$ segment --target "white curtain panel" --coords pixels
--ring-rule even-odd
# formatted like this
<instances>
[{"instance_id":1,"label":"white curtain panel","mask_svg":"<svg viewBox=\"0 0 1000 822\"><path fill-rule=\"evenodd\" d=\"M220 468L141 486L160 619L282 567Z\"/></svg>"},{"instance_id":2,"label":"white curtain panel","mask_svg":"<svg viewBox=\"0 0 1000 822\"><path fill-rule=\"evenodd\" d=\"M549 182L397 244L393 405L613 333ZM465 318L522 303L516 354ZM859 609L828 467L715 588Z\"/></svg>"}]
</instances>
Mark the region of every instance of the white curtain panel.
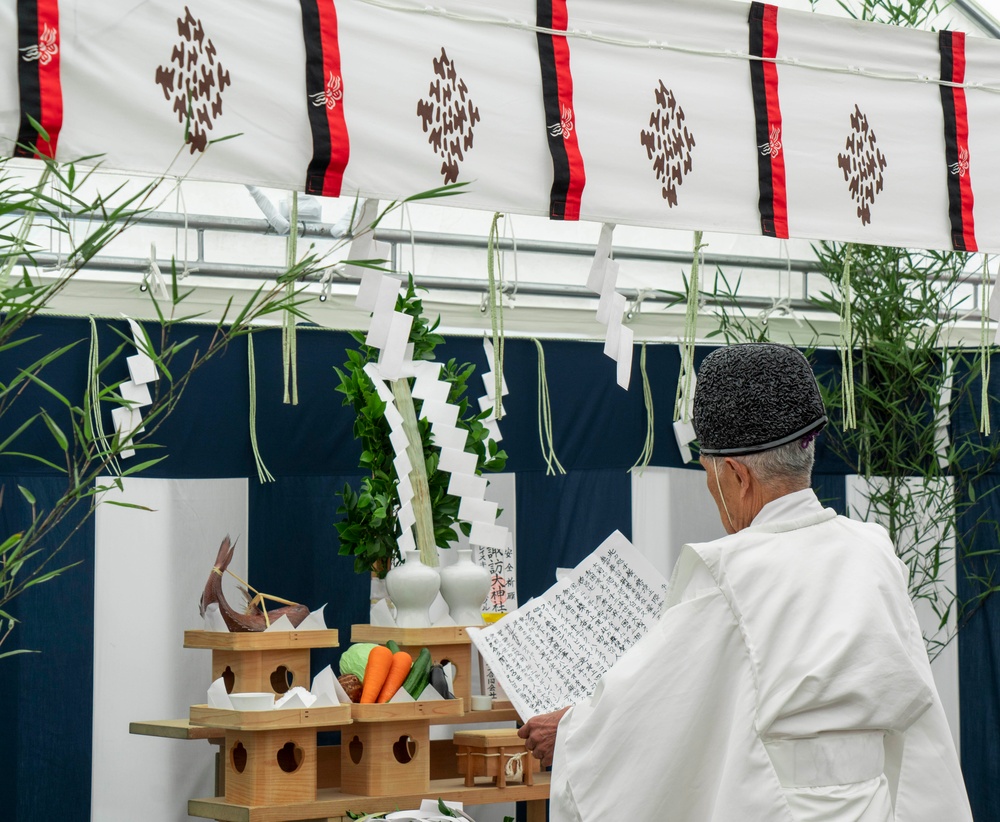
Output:
<instances>
[{"instance_id":1,"label":"white curtain panel","mask_svg":"<svg viewBox=\"0 0 1000 822\"><path fill-rule=\"evenodd\" d=\"M632 472L632 543L668 580L681 547L686 543L708 541L726 535L716 506L705 485L706 473L702 471L661 467L647 467L642 473Z\"/></svg>"},{"instance_id":2,"label":"white curtain panel","mask_svg":"<svg viewBox=\"0 0 1000 822\"><path fill-rule=\"evenodd\" d=\"M210 651L183 648L183 631L202 627L197 605L224 535L240 539L231 568L245 580L247 564L246 546L247 520L247 479L176 480L131 478L124 480L124 493L110 492L105 499L153 508L151 512L105 504L96 513L92 820L96 822L185 822L188 798L214 795L214 746L202 740L182 741L129 735L129 722L187 717L190 704L204 703L211 674ZM226 597L239 603L237 591L226 582Z\"/></svg>"}]
</instances>

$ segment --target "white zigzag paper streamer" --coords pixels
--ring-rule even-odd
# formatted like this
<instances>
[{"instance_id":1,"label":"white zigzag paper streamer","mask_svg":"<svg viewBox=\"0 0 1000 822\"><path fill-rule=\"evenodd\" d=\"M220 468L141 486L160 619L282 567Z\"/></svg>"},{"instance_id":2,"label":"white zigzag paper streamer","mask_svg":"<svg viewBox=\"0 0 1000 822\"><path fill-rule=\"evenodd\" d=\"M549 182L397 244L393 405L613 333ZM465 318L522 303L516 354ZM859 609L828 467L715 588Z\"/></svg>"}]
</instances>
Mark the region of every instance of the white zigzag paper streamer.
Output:
<instances>
[{"instance_id":1,"label":"white zigzag paper streamer","mask_svg":"<svg viewBox=\"0 0 1000 822\"><path fill-rule=\"evenodd\" d=\"M442 364L428 361L413 361L413 347L408 342L413 318L394 309L402 283L397 278L369 270L365 273L356 303L357 307L374 312L365 342L380 351L379 361L367 363L364 368L385 406L398 481L397 490L400 506L398 518L402 530L397 542L400 552L416 548L412 527L415 521L412 503L414 493L409 474L413 467L407 454L408 439L388 381L415 376L412 397L422 400L420 417L429 421L435 444L441 451L439 469L450 473L448 493L460 498L460 517L472 525L470 543L480 547L506 548L508 529L495 523L499 504L485 501L487 480L476 474L477 456L465 450L468 433L457 425L459 407L448 401L451 385L440 377ZM492 373L484 376L489 407L494 406L490 392L495 381ZM500 440L499 429L494 420L486 420L486 426L494 440ZM492 363L492 347L486 339L487 359ZM502 394L508 393L504 380Z\"/></svg>"},{"instance_id":2,"label":"white zigzag paper streamer","mask_svg":"<svg viewBox=\"0 0 1000 822\"><path fill-rule=\"evenodd\" d=\"M496 389L496 381L495 372L491 370L482 375L486 394L478 399L480 412L494 409L496 405L495 393ZM481 421L488 433L488 437L495 442L501 442L502 436L497 419L492 415ZM484 348L487 364L494 364L494 348L488 337L484 336ZM504 414L503 402L502 398L509 393L505 378L501 374L501 386L500 415L501 419Z\"/></svg>"},{"instance_id":3,"label":"white zigzag paper streamer","mask_svg":"<svg viewBox=\"0 0 1000 822\"><path fill-rule=\"evenodd\" d=\"M127 447L135 434L143 431L141 407L152 404L152 398L147 384L158 380L159 376L154 361L146 354L149 344L143 330L135 320L125 317L130 326L134 342L138 353L125 359L131 378L119 385L119 392L128 405L120 406L112 410L112 417L115 429L121 443L126 446L118 456L124 459L135 455L134 449Z\"/></svg>"},{"instance_id":4,"label":"white zigzag paper streamer","mask_svg":"<svg viewBox=\"0 0 1000 822\"><path fill-rule=\"evenodd\" d=\"M610 257L614 224L606 223L602 225L600 237L587 282L588 289L600 295L596 318L606 329L604 353L617 363L616 380L621 387L627 390L630 384L632 355L634 336L633 331L622 323L627 303L626 298L616 291L620 265Z\"/></svg>"}]
</instances>

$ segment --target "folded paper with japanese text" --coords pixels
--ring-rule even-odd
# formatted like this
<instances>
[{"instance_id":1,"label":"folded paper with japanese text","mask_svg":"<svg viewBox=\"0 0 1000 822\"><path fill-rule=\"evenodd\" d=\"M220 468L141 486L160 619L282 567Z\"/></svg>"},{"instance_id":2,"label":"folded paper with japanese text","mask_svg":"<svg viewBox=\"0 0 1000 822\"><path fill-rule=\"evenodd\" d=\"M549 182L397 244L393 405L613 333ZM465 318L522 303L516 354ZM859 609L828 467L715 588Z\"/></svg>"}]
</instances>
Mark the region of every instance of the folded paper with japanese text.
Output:
<instances>
[{"instance_id":1,"label":"folded paper with japanese text","mask_svg":"<svg viewBox=\"0 0 1000 822\"><path fill-rule=\"evenodd\" d=\"M487 628L468 630L468 634L523 720L586 700L593 693L602 675L660 619L669 582L617 530L581 563L547 591Z\"/></svg>"}]
</instances>

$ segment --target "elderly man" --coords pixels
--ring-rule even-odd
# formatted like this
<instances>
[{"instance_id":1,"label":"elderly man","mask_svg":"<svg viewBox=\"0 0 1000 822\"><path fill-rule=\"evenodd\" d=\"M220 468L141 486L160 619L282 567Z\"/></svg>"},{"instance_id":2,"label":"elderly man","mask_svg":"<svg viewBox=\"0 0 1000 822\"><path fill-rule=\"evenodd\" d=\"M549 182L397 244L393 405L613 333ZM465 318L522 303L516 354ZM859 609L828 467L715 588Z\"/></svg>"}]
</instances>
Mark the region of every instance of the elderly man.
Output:
<instances>
[{"instance_id":1,"label":"elderly man","mask_svg":"<svg viewBox=\"0 0 1000 822\"><path fill-rule=\"evenodd\" d=\"M529 720L519 732L534 755L553 764L550 816L554 822L586 822L615 819L654 822L972 822L958 761L907 590L907 572L881 526L843 518L821 505L810 487L815 437L827 420L815 378L804 356L792 347L749 344L717 349L705 359L699 371L693 414L708 486L728 535L709 543L685 545L675 567L662 620L605 675L589 702Z\"/></svg>"}]
</instances>

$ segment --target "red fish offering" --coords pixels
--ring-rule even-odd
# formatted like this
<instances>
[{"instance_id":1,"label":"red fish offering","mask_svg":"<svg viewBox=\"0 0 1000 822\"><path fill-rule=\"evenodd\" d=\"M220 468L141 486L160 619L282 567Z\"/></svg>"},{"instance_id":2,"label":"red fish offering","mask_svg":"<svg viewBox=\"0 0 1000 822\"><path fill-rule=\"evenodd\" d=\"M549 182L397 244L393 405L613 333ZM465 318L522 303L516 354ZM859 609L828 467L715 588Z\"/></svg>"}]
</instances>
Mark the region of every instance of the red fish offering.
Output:
<instances>
[{"instance_id":1,"label":"red fish offering","mask_svg":"<svg viewBox=\"0 0 1000 822\"><path fill-rule=\"evenodd\" d=\"M227 626L231 632L261 632L283 616L287 616L293 627L298 627L311 611L304 605L291 603L279 608L266 611L263 604L264 595L258 594L252 598L247 586L241 588L245 598L244 609L239 611L230 606L223 595L222 578L232 560L235 548L228 535L223 541L203 592L200 603L200 612L203 618L209 605L216 603Z\"/></svg>"}]
</instances>

